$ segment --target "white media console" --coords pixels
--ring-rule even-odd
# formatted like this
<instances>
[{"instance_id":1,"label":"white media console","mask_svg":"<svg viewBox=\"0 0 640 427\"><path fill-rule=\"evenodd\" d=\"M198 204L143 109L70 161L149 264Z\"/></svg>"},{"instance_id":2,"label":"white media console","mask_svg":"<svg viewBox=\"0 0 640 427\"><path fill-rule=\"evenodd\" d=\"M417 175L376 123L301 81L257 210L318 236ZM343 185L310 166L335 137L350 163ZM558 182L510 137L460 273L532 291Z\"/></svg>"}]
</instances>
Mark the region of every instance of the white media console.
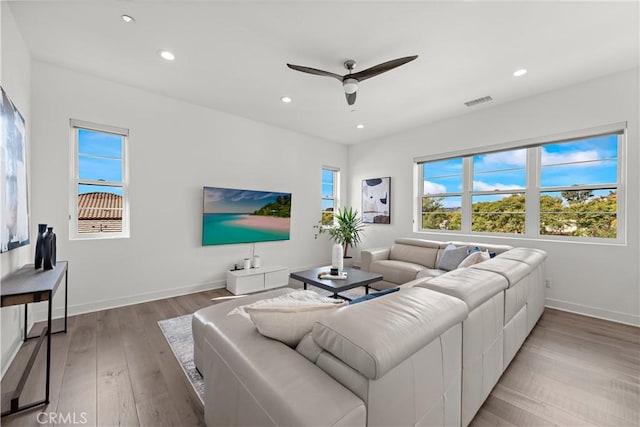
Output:
<instances>
[{"instance_id":1,"label":"white media console","mask_svg":"<svg viewBox=\"0 0 640 427\"><path fill-rule=\"evenodd\" d=\"M226 280L226 287L232 294L237 295L256 292L287 285L289 281L289 268L280 266L269 266L265 267L227 271Z\"/></svg>"}]
</instances>

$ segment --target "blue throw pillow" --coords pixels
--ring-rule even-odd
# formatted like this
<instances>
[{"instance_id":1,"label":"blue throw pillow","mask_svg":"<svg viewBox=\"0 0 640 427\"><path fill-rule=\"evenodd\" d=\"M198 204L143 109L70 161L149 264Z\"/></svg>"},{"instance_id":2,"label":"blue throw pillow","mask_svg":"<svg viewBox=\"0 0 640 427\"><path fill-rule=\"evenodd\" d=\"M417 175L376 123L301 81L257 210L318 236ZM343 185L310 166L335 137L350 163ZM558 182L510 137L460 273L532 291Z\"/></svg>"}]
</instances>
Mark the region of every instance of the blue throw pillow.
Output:
<instances>
[{"instance_id":1,"label":"blue throw pillow","mask_svg":"<svg viewBox=\"0 0 640 427\"><path fill-rule=\"evenodd\" d=\"M477 246L476 245L473 249L469 249L467 252L467 254L476 253L474 252L479 252L481 251L479 247Z\"/></svg>"},{"instance_id":2,"label":"blue throw pillow","mask_svg":"<svg viewBox=\"0 0 640 427\"><path fill-rule=\"evenodd\" d=\"M382 296L398 291L399 291L399 288L392 288L373 293L354 299L349 302L350 305L355 304L373 299Z\"/></svg>"}]
</instances>

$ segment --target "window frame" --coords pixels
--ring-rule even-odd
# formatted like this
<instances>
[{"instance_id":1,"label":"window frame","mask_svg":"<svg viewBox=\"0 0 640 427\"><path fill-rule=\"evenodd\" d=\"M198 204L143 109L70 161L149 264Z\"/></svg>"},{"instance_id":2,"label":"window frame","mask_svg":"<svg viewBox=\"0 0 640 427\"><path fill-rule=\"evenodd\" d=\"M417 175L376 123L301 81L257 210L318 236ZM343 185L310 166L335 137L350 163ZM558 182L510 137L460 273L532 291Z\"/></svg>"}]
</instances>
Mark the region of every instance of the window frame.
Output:
<instances>
[{"instance_id":1,"label":"window frame","mask_svg":"<svg viewBox=\"0 0 640 427\"><path fill-rule=\"evenodd\" d=\"M322 166L321 171L321 203L320 222L322 222L322 218L325 211L322 207L323 202L328 201L333 201L333 209L334 214L337 212L340 206L340 169L336 167L328 166ZM322 178L324 171L328 171L332 172L333 176L333 193L331 197L325 197L322 187L323 183ZM332 227L336 225L335 216L334 216L332 224L321 224L322 227L328 228Z\"/></svg>"},{"instance_id":2,"label":"window frame","mask_svg":"<svg viewBox=\"0 0 640 427\"><path fill-rule=\"evenodd\" d=\"M421 233L479 237L493 237L505 239L525 239L564 242L576 242L602 244L625 245L627 240L626 233L626 169L627 121L602 126L489 146L453 152L414 158L414 232ZM616 211L617 225L616 238L571 236L540 234L540 195L562 187L540 187L542 147L549 145L613 134L617 135L617 183L591 184L567 187L566 189L577 190L582 189L615 188L617 196ZM527 149L526 164L526 188L522 190L505 190L494 193L525 193L525 230L523 234L471 231L472 196L482 192L473 192L473 169L472 162L473 156L517 149ZM461 230L423 229L421 212L423 192L424 162L463 157L463 178L461 207L462 213Z\"/></svg>"},{"instance_id":3,"label":"window frame","mask_svg":"<svg viewBox=\"0 0 640 427\"><path fill-rule=\"evenodd\" d=\"M69 240L85 240L130 238L129 203L129 166L128 151L129 129L100 124L70 118L70 146L71 144L69 203ZM79 178L79 130L85 130L110 134L122 137L122 181L104 181ZM89 232L83 233L78 233L78 185L97 185L105 187L116 187L122 189L122 232L99 232L93 233Z\"/></svg>"}]
</instances>

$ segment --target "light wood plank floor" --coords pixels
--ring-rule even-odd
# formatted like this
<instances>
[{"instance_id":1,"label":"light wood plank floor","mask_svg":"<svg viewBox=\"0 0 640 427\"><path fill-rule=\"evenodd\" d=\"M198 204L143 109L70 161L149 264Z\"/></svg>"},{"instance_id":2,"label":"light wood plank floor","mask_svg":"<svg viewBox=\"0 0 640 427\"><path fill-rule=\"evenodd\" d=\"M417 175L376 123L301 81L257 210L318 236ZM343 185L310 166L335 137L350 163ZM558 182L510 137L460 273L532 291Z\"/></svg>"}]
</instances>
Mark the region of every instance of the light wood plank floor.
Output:
<instances>
[{"instance_id":1,"label":"light wood plank floor","mask_svg":"<svg viewBox=\"0 0 640 427\"><path fill-rule=\"evenodd\" d=\"M215 290L71 317L67 334L53 336L51 391L51 402L48 406L2 418L2 426L39 426L38 413L76 414L75 421L91 426L196 426L203 425L203 411L157 325L156 321L186 314L213 303L210 298L228 296L227 290ZM532 426L555 425L640 426L640 329L554 310L548 309L473 421L471 426ZM44 349L42 349L24 392L24 401L42 398L44 377ZM13 389L33 343L29 341L19 353L1 383L3 392ZM3 410L9 402L3 398Z\"/></svg>"}]
</instances>

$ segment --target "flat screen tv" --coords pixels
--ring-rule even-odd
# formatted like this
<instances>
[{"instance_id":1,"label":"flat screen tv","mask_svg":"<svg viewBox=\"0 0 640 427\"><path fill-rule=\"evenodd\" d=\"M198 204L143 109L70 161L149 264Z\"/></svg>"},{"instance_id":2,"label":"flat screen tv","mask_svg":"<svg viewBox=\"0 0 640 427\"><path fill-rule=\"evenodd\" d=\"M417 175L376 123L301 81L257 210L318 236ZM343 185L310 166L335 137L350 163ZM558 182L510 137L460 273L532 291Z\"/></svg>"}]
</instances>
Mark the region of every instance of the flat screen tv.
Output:
<instances>
[{"instance_id":1,"label":"flat screen tv","mask_svg":"<svg viewBox=\"0 0 640 427\"><path fill-rule=\"evenodd\" d=\"M217 245L285 240L290 240L291 193L259 191L211 187L203 187L203 212L202 245Z\"/></svg>"}]
</instances>

